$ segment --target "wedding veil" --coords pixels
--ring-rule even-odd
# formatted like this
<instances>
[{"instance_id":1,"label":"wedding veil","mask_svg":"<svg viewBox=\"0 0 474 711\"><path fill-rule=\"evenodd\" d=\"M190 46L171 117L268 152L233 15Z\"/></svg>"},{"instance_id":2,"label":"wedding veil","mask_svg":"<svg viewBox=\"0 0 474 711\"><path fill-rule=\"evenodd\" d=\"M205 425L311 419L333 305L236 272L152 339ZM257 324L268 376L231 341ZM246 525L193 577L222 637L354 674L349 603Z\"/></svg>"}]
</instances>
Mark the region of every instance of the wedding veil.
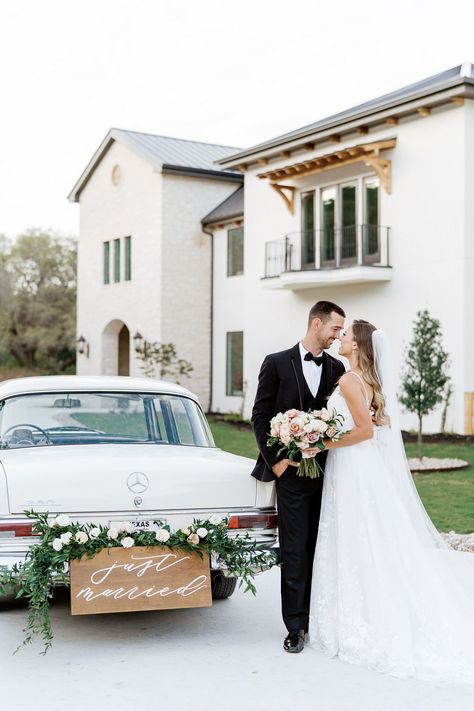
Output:
<instances>
[{"instance_id":1,"label":"wedding veil","mask_svg":"<svg viewBox=\"0 0 474 711\"><path fill-rule=\"evenodd\" d=\"M390 419L390 425L376 428L376 440L380 454L389 473L393 484L416 531L422 544L427 546L446 549L450 548L436 529L426 511L418 494L407 460L402 439L399 410L396 394L394 374L390 345L386 334L381 330L375 330L372 335L375 367L381 385L385 403L385 410Z\"/></svg>"}]
</instances>

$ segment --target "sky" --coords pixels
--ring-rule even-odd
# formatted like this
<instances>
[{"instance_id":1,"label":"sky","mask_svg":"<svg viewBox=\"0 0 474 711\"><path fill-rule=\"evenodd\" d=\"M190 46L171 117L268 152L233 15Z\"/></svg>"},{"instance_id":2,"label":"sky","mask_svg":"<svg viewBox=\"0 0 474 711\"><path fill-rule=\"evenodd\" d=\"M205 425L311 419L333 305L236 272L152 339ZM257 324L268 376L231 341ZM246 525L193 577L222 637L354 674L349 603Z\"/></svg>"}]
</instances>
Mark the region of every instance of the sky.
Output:
<instances>
[{"instance_id":1,"label":"sky","mask_svg":"<svg viewBox=\"0 0 474 711\"><path fill-rule=\"evenodd\" d=\"M459 64L474 60L474 1L465 0L207 0L0 0L0 233L13 238L30 228L50 230L65 236L77 236L79 231L79 207L68 202L66 197L110 127L115 127L245 148Z\"/></svg>"}]
</instances>

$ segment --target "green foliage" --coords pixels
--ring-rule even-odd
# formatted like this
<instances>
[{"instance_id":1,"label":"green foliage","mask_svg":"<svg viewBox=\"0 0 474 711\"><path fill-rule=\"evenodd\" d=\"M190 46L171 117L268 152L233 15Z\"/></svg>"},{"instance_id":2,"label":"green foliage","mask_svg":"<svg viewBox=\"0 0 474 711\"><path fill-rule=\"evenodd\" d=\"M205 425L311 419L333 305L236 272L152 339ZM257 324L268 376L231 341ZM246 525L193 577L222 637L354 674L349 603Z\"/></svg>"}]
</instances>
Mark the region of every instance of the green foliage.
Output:
<instances>
[{"instance_id":1,"label":"green foliage","mask_svg":"<svg viewBox=\"0 0 474 711\"><path fill-rule=\"evenodd\" d=\"M176 346L172 343L145 342L144 344L136 349L137 357L141 362L140 367L145 376L151 378L155 377L164 378L168 376L178 383L181 376L188 376L194 367L187 361L178 357Z\"/></svg>"},{"instance_id":2,"label":"green foliage","mask_svg":"<svg viewBox=\"0 0 474 711\"><path fill-rule=\"evenodd\" d=\"M400 396L400 401L407 411L417 415L419 424L418 429L419 456L421 456L423 417L431 413L436 406L443 401L448 380L447 368L449 360L448 354L443 350L441 325L439 321L431 317L427 310L417 311L417 316L414 322L413 337L406 351L402 379L402 386Z\"/></svg>"},{"instance_id":3,"label":"green foliage","mask_svg":"<svg viewBox=\"0 0 474 711\"><path fill-rule=\"evenodd\" d=\"M76 257L76 243L70 239L62 239L54 235L33 230L20 236L13 244L4 238L0 238L0 349L14 357L17 364L27 368L43 368L51 372L61 372L75 362Z\"/></svg>"},{"instance_id":4,"label":"green foliage","mask_svg":"<svg viewBox=\"0 0 474 711\"><path fill-rule=\"evenodd\" d=\"M165 544L157 541L156 531L129 531L124 527L118 527L111 536L112 529L90 523L82 524L71 522L67 516L61 515L50 522L48 513L39 514L32 510L23 512L28 518L33 519L33 535L40 536L40 541L29 549L25 563L13 566L10 570L4 570L0 576L0 595L7 595L14 591L17 598L28 598L29 610L23 645L31 643L36 636L41 636L45 644L44 655L51 646L53 638L49 607L55 584L69 586L68 564L70 560L79 559L85 555L90 558L103 549L120 546L124 537L132 537L135 546L164 546L209 555L211 560L218 560L232 577L240 577L240 585L245 584L245 592L250 591L255 595L256 589L253 580L256 573L278 564L275 555L256 543L249 534L229 537L226 518L214 515L205 520L195 519L188 528L172 532L169 526L158 522L163 530L168 531L169 537ZM70 534L70 541L61 544L61 537L65 534ZM75 537L79 532L86 540L80 543ZM205 529L204 535L197 534L198 529ZM59 543L59 550L53 547L53 543Z\"/></svg>"}]
</instances>

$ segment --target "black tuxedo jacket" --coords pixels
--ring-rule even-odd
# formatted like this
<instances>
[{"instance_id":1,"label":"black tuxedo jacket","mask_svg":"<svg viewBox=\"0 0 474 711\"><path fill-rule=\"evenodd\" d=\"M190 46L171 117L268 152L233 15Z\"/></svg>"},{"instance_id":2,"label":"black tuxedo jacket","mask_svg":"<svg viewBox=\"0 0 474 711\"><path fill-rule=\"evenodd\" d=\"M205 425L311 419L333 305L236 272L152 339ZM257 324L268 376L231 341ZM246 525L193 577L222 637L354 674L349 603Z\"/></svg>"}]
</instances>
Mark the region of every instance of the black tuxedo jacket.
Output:
<instances>
[{"instance_id":1,"label":"black tuxedo jacket","mask_svg":"<svg viewBox=\"0 0 474 711\"><path fill-rule=\"evenodd\" d=\"M260 452L252 476L262 481L271 481L277 479L271 468L276 462L284 458L284 454L277 456L281 445L267 446L270 429L270 421L276 414L294 408L304 410L305 394L308 390L302 368L299 343L290 349L266 356L260 371L257 391L251 419L253 429ZM324 407L337 382L345 371L342 362L324 352L320 385L315 400L315 409L320 409Z\"/></svg>"}]
</instances>

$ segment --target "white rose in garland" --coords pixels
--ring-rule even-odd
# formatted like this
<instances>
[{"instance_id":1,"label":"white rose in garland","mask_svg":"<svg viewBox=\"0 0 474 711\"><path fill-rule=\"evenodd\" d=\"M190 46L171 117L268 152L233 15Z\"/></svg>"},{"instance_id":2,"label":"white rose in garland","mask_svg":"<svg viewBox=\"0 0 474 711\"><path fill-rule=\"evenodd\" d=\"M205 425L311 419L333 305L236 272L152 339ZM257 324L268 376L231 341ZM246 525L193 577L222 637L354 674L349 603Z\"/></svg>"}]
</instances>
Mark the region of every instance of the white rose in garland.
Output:
<instances>
[{"instance_id":1,"label":"white rose in garland","mask_svg":"<svg viewBox=\"0 0 474 711\"><path fill-rule=\"evenodd\" d=\"M89 540L89 536L85 532L81 531L78 531L75 535L75 541L80 544L84 544L85 543Z\"/></svg>"},{"instance_id":2,"label":"white rose in garland","mask_svg":"<svg viewBox=\"0 0 474 711\"><path fill-rule=\"evenodd\" d=\"M96 527L93 527L89 532L89 536L91 539L95 539L99 536L101 532L100 528Z\"/></svg>"},{"instance_id":3,"label":"white rose in garland","mask_svg":"<svg viewBox=\"0 0 474 711\"><path fill-rule=\"evenodd\" d=\"M181 533L182 533L187 536L189 536L191 532L189 528L184 527L180 529Z\"/></svg>"},{"instance_id":4,"label":"white rose in garland","mask_svg":"<svg viewBox=\"0 0 474 711\"><path fill-rule=\"evenodd\" d=\"M65 545L69 545L71 541L72 537L72 533L70 532L66 532L62 534L61 533L60 539L64 546Z\"/></svg>"},{"instance_id":5,"label":"white rose in garland","mask_svg":"<svg viewBox=\"0 0 474 711\"><path fill-rule=\"evenodd\" d=\"M206 537L208 533L207 529L203 527L199 527L196 532L199 537L201 539Z\"/></svg>"},{"instance_id":6,"label":"white rose in garland","mask_svg":"<svg viewBox=\"0 0 474 711\"><path fill-rule=\"evenodd\" d=\"M52 527L58 526L61 527L66 527L70 525L71 521L69 516L65 514L60 514L54 519L50 525Z\"/></svg>"},{"instance_id":7,"label":"white rose in garland","mask_svg":"<svg viewBox=\"0 0 474 711\"><path fill-rule=\"evenodd\" d=\"M107 537L112 540L116 540L117 539L119 535L119 530L116 528L112 527L108 529L107 533Z\"/></svg>"},{"instance_id":8,"label":"white rose in garland","mask_svg":"<svg viewBox=\"0 0 474 711\"><path fill-rule=\"evenodd\" d=\"M200 541L199 542L199 537L196 533L192 533L187 537L187 541L195 545L198 545Z\"/></svg>"},{"instance_id":9,"label":"white rose in garland","mask_svg":"<svg viewBox=\"0 0 474 711\"><path fill-rule=\"evenodd\" d=\"M63 545L62 541L58 538L55 538L51 544L54 550L58 552L62 550L63 546Z\"/></svg>"},{"instance_id":10,"label":"white rose in garland","mask_svg":"<svg viewBox=\"0 0 474 711\"><path fill-rule=\"evenodd\" d=\"M166 529L162 528L158 530L157 530L155 535L156 541L164 543L168 541L170 537L170 532Z\"/></svg>"},{"instance_id":11,"label":"white rose in garland","mask_svg":"<svg viewBox=\"0 0 474 711\"><path fill-rule=\"evenodd\" d=\"M217 525L221 524L224 519L223 518L223 517L217 514L212 514L209 518L209 522L214 525Z\"/></svg>"},{"instance_id":12,"label":"white rose in garland","mask_svg":"<svg viewBox=\"0 0 474 711\"><path fill-rule=\"evenodd\" d=\"M135 542L134 542L133 538L129 537L124 537L121 542L122 546L125 548L129 548L133 547Z\"/></svg>"}]
</instances>

